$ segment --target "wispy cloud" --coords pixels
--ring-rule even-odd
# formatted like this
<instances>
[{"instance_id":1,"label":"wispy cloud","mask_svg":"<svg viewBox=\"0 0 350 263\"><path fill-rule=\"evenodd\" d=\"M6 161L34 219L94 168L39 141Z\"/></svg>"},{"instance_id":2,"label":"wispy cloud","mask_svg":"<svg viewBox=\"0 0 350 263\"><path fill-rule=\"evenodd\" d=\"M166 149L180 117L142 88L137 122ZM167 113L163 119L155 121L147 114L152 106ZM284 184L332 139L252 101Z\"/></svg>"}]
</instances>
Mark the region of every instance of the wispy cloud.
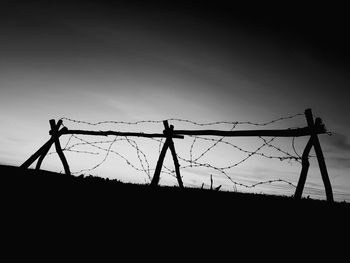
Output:
<instances>
[{"instance_id":1,"label":"wispy cloud","mask_svg":"<svg viewBox=\"0 0 350 263\"><path fill-rule=\"evenodd\" d=\"M333 133L332 136L328 137L326 140L329 145L333 148L336 148L337 150L346 151L350 151L350 141L348 137L346 135L338 133Z\"/></svg>"},{"instance_id":2,"label":"wispy cloud","mask_svg":"<svg viewBox=\"0 0 350 263\"><path fill-rule=\"evenodd\" d=\"M350 168L350 157L336 156L334 157L329 157L330 162L329 166L333 167L342 168Z\"/></svg>"}]
</instances>

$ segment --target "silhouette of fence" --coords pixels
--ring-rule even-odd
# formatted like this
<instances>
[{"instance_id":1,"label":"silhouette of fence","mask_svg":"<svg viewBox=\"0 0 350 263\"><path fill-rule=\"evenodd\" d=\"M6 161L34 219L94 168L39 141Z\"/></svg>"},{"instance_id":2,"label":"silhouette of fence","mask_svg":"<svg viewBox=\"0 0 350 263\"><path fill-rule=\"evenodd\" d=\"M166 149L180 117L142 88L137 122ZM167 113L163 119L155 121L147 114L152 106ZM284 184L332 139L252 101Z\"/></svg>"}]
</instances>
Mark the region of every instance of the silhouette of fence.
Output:
<instances>
[{"instance_id":1,"label":"silhouette of fence","mask_svg":"<svg viewBox=\"0 0 350 263\"><path fill-rule=\"evenodd\" d=\"M137 170L146 172L151 180L150 185L152 188L159 184L160 177L163 167L168 173L173 174L171 170L164 165L164 159L167 151L170 149L175 169L174 173L180 188L184 187L180 171L179 159L188 164L181 168L192 167L207 167L222 173L236 185L247 187L254 187L260 184L276 182L283 182L295 186L291 183L281 179L255 183L256 184L247 185L233 181L226 171L244 162L252 156L257 155L270 159L274 158L282 160L290 160L301 161L302 167L299 179L294 196L297 200L301 198L305 183L309 167L309 154L312 147L314 147L326 193L327 200L333 203L333 193L320 143L317 135L326 133L326 129L320 118L314 119L311 109L307 109L303 114L297 114L292 116L284 117L263 124L248 122L217 122L202 124L187 120L177 119L172 119L161 121L143 121L131 123L123 122L108 121L96 123L92 123L65 118L61 118L56 124L56 120L50 120L50 132L51 138L27 160L20 167L27 168L37 160L36 169L40 169L43 160L48 153L53 144L62 163L66 174L71 174L71 172L63 151L74 151L73 148L78 145L89 145L97 149L106 151L106 155L102 162L87 170L93 170L102 164L106 159L109 153L113 152L125 160L131 166ZM72 130L63 125L63 120L95 126L100 124L109 123L120 124L163 123L164 129L162 133L123 132L111 130L100 131L82 130ZM223 167L216 167L206 163L201 163L199 160L210 151L219 144L225 144L247 154L247 157L233 164ZM305 115L307 123L306 127L299 128L279 129L239 130L234 130L238 124L246 124L256 126L265 126L282 120L291 119L300 115ZM150 165L144 153L133 139L129 137L135 137L148 138L159 142L159 156L152 179L150 173ZM278 137L289 137L293 138L293 149L294 147L294 137L311 136L304 149L302 156L295 156L273 145L272 142ZM112 145L116 142L118 137L126 137L123 139L131 145L136 151L142 167L141 169L132 164L123 156L112 149ZM229 142L222 140L227 137L259 137L264 143L254 151L245 150ZM233 126L231 130L218 130L210 129L188 130L176 130L173 125L169 125L169 121L178 121L199 126L206 126L220 124L229 124ZM194 137L190 150L190 159L179 156L176 152L173 139L184 139L185 136L189 136ZM197 158L193 158L193 148L197 140L212 142L212 145L203 151ZM79 135L104 136L115 136L115 140L109 141L89 142L76 136ZM270 146L285 156L271 156L258 152L265 146ZM59 138L63 135L71 135L65 147L62 149ZM69 142L73 138L77 139L81 142L68 147ZM109 148L105 148L98 146L99 143L110 143ZM82 151L75 152L94 154L94 152ZM220 139L215 139L211 137L220 137ZM262 137L271 137L269 140ZM211 189L212 187L212 176L211 178Z\"/></svg>"}]
</instances>

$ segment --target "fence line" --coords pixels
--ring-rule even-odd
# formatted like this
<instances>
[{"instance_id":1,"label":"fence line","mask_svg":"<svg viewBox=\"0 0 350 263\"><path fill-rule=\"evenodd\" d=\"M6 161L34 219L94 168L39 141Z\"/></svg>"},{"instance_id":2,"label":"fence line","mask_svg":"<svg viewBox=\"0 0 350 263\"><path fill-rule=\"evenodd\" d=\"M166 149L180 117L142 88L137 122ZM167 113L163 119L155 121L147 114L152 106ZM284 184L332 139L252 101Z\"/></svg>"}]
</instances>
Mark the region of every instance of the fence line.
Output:
<instances>
[{"instance_id":1,"label":"fence line","mask_svg":"<svg viewBox=\"0 0 350 263\"><path fill-rule=\"evenodd\" d=\"M66 174L71 174L68 163L64 155L63 151L99 155L95 152L74 150L76 146L88 145L96 149L106 152L102 161L91 168L78 171L80 172L91 171L102 165L111 153L115 154L136 170L146 173L153 187L158 185L161 172L175 176L180 187L184 186L181 178L179 159L186 164L180 168L199 167L209 168L222 174L226 177L236 186L243 186L249 188L266 183L281 182L286 183L296 188L294 197L300 200L305 183L309 166L310 149L314 146L326 192L327 200L333 203L333 194L318 135L327 133L325 127L320 118L314 120L311 109L307 109L304 113L279 118L265 123L243 122L229 122L223 121L207 123L200 123L188 120L178 119L170 119L163 121L157 121L151 120L134 122L112 121L106 121L94 123L83 121L79 121L63 117L56 124L55 120L50 120L50 132L51 138L36 152L20 166L27 169L37 159L36 169L40 169L41 164L53 144L62 162ZM285 180L279 179L260 182L249 185L237 182L231 178L226 171L243 163L255 155L271 159L290 160L301 162L302 168L297 186ZM144 124L158 124L163 123L164 127L163 133L123 132L111 130L98 131L82 130L71 130L63 124L64 120L70 122L95 126L103 124L133 125ZM217 167L199 160L217 146L222 144L227 145L248 155L236 163L221 167ZM277 122L305 115L308 126L300 128L253 130L233 130L239 125L266 126ZM140 148L135 140L129 137L149 138L159 143L159 157L155 169L151 169L146 155ZM263 142L259 147L252 151L246 150L232 143L225 141L225 137L259 137ZM111 148L116 141L126 141L136 152L141 168L133 164L123 155ZM223 124L232 126L231 130L176 130L173 125L169 125L169 121L184 123L199 126L210 126ZM184 139L186 135L193 138L190 148L190 157L187 158L177 155L173 139ZM290 154L271 143L278 137L291 137L293 149L296 155ZM295 137L311 136L301 157L297 154L294 145ZM89 142L76 135L107 136L115 136L114 140ZM194 146L199 141L205 141L212 144L195 158L193 152ZM163 163L168 148L172 154L175 170L169 168ZM274 156L259 152L263 147L271 147L284 156ZM63 135L71 135L62 150L59 139ZM80 142L69 145L74 138ZM110 145L106 148L99 146L106 143ZM273 137L268 140L262 137ZM204 136L210 136L215 138L208 138ZM150 172L154 172L153 177Z\"/></svg>"}]
</instances>

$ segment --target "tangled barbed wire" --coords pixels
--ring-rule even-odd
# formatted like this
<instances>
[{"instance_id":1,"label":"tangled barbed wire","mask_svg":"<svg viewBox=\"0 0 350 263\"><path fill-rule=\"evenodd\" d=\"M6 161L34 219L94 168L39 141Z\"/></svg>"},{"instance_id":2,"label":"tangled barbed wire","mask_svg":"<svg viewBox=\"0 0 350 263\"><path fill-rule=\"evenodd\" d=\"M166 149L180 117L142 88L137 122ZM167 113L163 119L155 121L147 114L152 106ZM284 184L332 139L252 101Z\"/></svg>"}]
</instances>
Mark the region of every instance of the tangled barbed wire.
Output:
<instances>
[{"instance_id":1,"label":"tangled barbed wire","mask_svg":"<svg viewBox=\"0 0 350 263\"><path fill-rule=\"evenodd\" d=\"M232 170L255 157L300 163L302 160L295 147L295 138L293 137L291 141L291 149L294 151L284 149L280 146L275 144L277 137L268 138L258 137L258 145L251 149L245 148L232 141L232 138L222 136L218 138L214 136L186 136L187 148L183 146L181 151L177 150L177 155L180 165L182 171L190 169L203 168L209 169L210 172L223 176L231 182L236 191L237 186L248 188L253 188L261 184L284 183L296 187L293 183L279 178L277 179L260 181L247 184L236 179L232 174ZM155 166L150 159L145 146L141 146L139 139L132 139L126 136L105 137L101 140L92 139L92 135L87 138L71 134L68 138L63 147L63 151L73 154L83 154L102 157L98 162L90 167L71 172L73 174L90 173L103 165L112 154L123 161L126 165L132 168L136 172L143 173L151 182ZM194 125L199 127L214 126L222 125L220 126L231 127L227 130L233 130L242 125L255 126L266 126L287 120L293 119L299 116L303 116L302 112L262 123L251 122L225 121L202 123L184 119L173 118L167 120L174 125ZM73 124L78 125L82 124L96 127L106 125L114 125L116 131L123 125L130 126L140 126L141 130L143 125L158 125L163 123L163 120L145 120L132 122L118 121L111 121L91 122L62 117L63 126L68 128L69 124ZM223 165L215 164L215 158L208 156L219 147L224 147L228 150L233 150L239 153L228 158L230 162ZM144 140L148 139L157 145L158 155L161 151L162 147L165 142L165 138L141 138ZM168 174L176 178L175 171L169 164L163 164L162 173ZM136 158L131 158L127 155L132 152L136 153ZM123 153L121 149L125 149L126 145L129 148ZM176 146L181 143L177 139ZM114 147L117 143L119 147ZM119 144L123 144L122 148Z\"/></svg>"},{"instance_id":2,"label":"tangled barbed wire","mask_svg":"<svg viewBox=\"0 0 350 263\"><path fill-rule=\"evenodd\" d=\"M256 126L266 126L277 122L295 118L296 117L305 115L302 113L297 113L297 114L285 116L267 122L261 123L246 121L220 121L203 123L190 120L186 119L174 118L166 119L170 122L179 122L192 124L198 126L210 126L222 124L236 125L240 125L244 124ZM115 121L111 120L96 122L90 122L81 120L77 120L65 117L61 117L60 120L65 121L67 121L79 124L86 124L92 126L97 126L103 124L118 124L133 125L146 124L144 123L153 124L158 124L163 122L163 120L144 120L132 122L120 121Z\"/></svg>"}]
</instances>

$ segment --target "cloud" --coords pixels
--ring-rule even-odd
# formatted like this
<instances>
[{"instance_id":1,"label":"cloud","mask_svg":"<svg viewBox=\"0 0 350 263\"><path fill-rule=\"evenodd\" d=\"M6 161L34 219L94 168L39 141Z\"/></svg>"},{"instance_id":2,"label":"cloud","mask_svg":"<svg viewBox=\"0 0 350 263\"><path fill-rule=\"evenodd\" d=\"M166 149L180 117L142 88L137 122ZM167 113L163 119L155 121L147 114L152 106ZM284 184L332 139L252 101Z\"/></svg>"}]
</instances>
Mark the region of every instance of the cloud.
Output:
<instances>
[{"instance_id":1,"label":"cloud","mask_svg":"<svg viewBox=\"0 0 350 263\"><path fill-rule=\"evenodd\" d=\"M350 151L350 141L348 137L348 136L345 135L340 133L333 133L332 136L328 136L325 138L323 138L324 142L327 144L328 148L326 151L329 152L349 151Z\"/></svg>"},{"instance_id":2,"label":"cloud","mask_svg":"<svg viewBox=\"0 0 350 263\"><path fill-rule=\"evenodd\" d=\"M327 140L328 144L333 148L335 148L338 150L346 151L350 151L350 142L348 137L342 134L338 133L333 133L332 136L328 137Z\"/></svg>"},{"instance_id":3,"label":"cloud","mask_svg":"<svg viewBox=\"0 0 350 263\"><path fill-rule=\"evenodd\" d=\"M329 166L333 168L344 168L349 169L350 167L350 158L338 156L334 157L330 157L329 160L330 161L328 165Z\"/></svg>"}]
</instances>

